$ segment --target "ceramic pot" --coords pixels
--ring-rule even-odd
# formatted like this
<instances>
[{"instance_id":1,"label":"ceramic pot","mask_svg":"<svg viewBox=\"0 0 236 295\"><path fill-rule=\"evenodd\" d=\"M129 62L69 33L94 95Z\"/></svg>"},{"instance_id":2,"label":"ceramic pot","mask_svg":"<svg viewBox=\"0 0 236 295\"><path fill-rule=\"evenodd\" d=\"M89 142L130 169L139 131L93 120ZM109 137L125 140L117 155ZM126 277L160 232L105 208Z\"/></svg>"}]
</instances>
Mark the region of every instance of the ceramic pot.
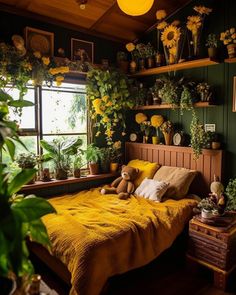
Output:
<instances>
[{"instance_id":1,"label":"ceramic pot","mask_svg":"<svg viewBox=\"0 0 236 295\"><path fill-rule=\"evenodd\" d=\"M205 210L207 209L202 209L201 213L201 217L207 219L208 218L212 218L212 214L211 211Z\"/></svg>"},{"instance_id":2,"label":"ceramic pot","mask_svg":"<svg viewBox=\"0 0 236 295\"><path fill-rule=\"evenodd\" d=\"M80 172L80 168L75 168L73 172L74 177L76 178L80 178L81 174Z\"/></svg>"},{"instance_id":3,"label":"ceramic pot","mask_svg":"<svg viewBox=\"0 0 236 295\"><path fill-rule=\"evenodd\" d=\"M99 174L99 165L96 163L90 163L89 166L90 171L90 175L94 175Z\"/></svg>"},{"instance_id":4,"label":"ceramic pot","mask_svg":"<svg viewBox=\"0 0 236 295\"><path fill-rule=\"evenodd\" d=\"M64 180L68 178L68 175L66 170L59 168L61 169L56 169L56 177L55 175L56 180Z\"/></svg>"},{"instance_id":5,"label":"ceramic pot","mask_svg":"<svg viewBox=\"0 0 236 295\"><path fill-rule=\"evenodd\" d=\"M115 162L111 162L110 165L110 172L113 173L114 173L118 170L119 164Z\"/></svg>"},{"instance_id":6,"label":"ceramic pot","mask_svg":"<svg viewBox=\"0 0 236 295\"><path fill-rule=\"evenodd\" d=\"M217 57L217 48L215 47L210 47L212 48L208 48L208 54L209 58L216 59Z\"/></svg>"},{"instance_id":7,"label":"ceramic pot","mask_svg":"<svg viewBox=\"0 0 236 295\"><path fill-rule=\"evenodd\" d=\"M158 136L153 136L152 139L152 144L159 144L160 141Z\"/></svg>"},{"instance_id":8,"label":"ceramic pot","mask_svg":"<svg viewBox=\"0 0 236 295\"><path fill-rule=\"evenodd\" d=\"M236 55L236 44L230 44L228 45L227 46L228 54L229 58L234 58Z\"/></svg>"}]
</instances>

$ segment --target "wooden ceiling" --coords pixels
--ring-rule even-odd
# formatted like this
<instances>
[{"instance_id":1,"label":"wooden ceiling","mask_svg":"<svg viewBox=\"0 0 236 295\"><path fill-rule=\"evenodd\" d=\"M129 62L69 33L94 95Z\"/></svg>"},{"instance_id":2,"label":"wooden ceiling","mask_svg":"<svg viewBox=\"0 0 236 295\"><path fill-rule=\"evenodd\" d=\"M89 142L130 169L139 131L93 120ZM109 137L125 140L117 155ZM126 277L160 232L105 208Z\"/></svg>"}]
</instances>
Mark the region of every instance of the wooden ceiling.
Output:
<instances>
[{"instance_id":1,"label":"wooden ceiling","mask_svg":"<svg viewBox=\"0 0 236 295\"><path fill-rule=\"evenodd\" d=\"M103 36L106 38L124 42L131 41L139 38L146 31L156 23L156 19L155 14L157 9L165 9L169 15L170 15L191 1L189 0L155 0L151 9L146 15L134 17L124 14L118 7L116 0L88 0L85 10L82 10L76 0L0 0L1 6L0 4L0 9L7 8L12 12L39 19L40 18L44 21L52 21L60 23L64 26L69 25L74 27L74 29L94 35Z\"/></svg>"}]
</instances>

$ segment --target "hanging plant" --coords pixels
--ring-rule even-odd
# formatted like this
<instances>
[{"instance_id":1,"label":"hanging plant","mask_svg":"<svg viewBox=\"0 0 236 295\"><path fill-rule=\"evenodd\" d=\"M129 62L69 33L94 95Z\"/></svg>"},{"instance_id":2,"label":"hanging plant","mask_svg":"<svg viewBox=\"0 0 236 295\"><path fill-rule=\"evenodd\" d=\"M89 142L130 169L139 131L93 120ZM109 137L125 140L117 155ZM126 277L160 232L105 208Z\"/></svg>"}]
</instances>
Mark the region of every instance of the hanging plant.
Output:
<instances>
[{"instance_id":1,"label":"hanging plant","mask_svg":"<svg viewBox=\"0 0 236 295\"><path fill-rule=\"evenodd\" d=\"M112 142L112 138L115 131L120 131L121 135L125 135L125 111L132 108L135 105L130 96L127 79L125 75L115 70L111 69L105 70L97 69L93 69L88 72L87 79L87 87L86 85L88 104L89 108L91 117L94 121L94 125L97 129L96 136L99 136L103 131L105 135L107 142Z\"/></svg>"},{"instance_id":2,"label":"hanging plant","mask_svg":"<svg viewBox=\"0 0 236 295\"><path fill-rule=\"evenodd\" d=\"M193 150L194 158L196 160L198 159L202 152L202 149L204 145L205 141L204 137L205 135L205 133L203 127L204 126L200 123L199 119L196 114L195 110L193 108L192 113L192 120L190 126L190 131L191 139L190 143Z\"/></svg>"}]
</instances>

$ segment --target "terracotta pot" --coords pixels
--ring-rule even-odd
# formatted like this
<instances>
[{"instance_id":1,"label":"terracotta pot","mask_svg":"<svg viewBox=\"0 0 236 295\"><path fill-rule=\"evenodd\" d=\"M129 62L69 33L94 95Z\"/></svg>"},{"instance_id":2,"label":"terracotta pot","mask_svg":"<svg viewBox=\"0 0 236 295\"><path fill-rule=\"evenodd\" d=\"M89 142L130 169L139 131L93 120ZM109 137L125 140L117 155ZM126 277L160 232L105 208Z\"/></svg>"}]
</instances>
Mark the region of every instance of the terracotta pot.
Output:
<instances>
[{"instance_id":1,"label":"terracotta pot","mask_svg":"<svg viewBox=\"0 0 236 295\"><path fill-rule=\"evenodd\" d=\"M74 177L76 178L80 178L81 174L80 172L80 168L75 168L73 172Z\"/></svg>"},{"instance_id":2,"label":"terracotta pot","mask_svg":"<svg viewBox=\"0 0 236 295\"><path fill-rule=\"evenodd\" d=\"M130 63L129 67L130 71L130 73L135 73L137 70L137 64L133 59Z\"/></svg>"},{"instance_id":3,"label":"terracotta pot","mask_svg":"<svg viewBox=\"0 0 236 295\"><path fill-rule=\"evenodd\" d=\"M56 177L54 177L58 180L64 180L68 178L68 175L66 170L62 169L56 169Z\"/></svg>"},{"instance_id":4,"label":"terracotta pot","mask_svg":"<svg viewBox=\"0 0 236 295\"><path fill-rule=\"evenodd\" d=\"M211 145L212 149L220 149L221 143L219 142L213 141Z\"/></svg>"},{"instance_id":5,"label":"terracotta pot","mask_svg":"<svg viewBox=\"0 0 236 295\"><path fill-rule=\"evenodd\" d=\"M114 162L111 162L110 165L110 172L113 173L114 173L118 170L119 164Z\"/></svg>"},{"instance_id":6,"label":"terracotta pot","mask_svg":"<svg viewBox=\"0 0 236 295\"><path fill-rule=\"evenodd\" d=\"M215 47L210 47L212 48L208 48L208 54L209 58L216 59L217 57L217 48Z\"/></svg>"},{"instance_id":7,"label":"terracotta pot","mask_svg":"<svg viewBox=\"0 0 236 295\"><path fill-rule=\"evenodd\" d=\"M230 44L228 45L227 46L228 54L229 58L234 58L236 55L236 44Z\"/></svg>"},{"instance_id":8,"label":"terracotta pot","mask_svg":"<svg viewBox=\"0 0 236 295\"><path fill-rule=\"evenodd\" d=\"M152 144L159 144L160 141L158 136L153 136L152 139Z\"/></svg>"},{"instance_id":9,"label":"terracotta pot","mask_svg":"<svg viewBox=\"0 0 236 295\"><path fill-rule=\"evenodd\" d=\"M90 163L89 166L90 171L90 175L94 175L99 174L99 167L98 163Z\"/></svg>"},{"instance_id":10,"label":"terracotta pot","mask_svg":"<svg viewBox=\"0 0 236 295\"><path fill-rule=\"evenodd\" d=\"M168 133L164 132L163 133L165 141L165 145L171 145L172 143L173 136L173 132Z\"/></svg>"},{"instance_id":11,"label":"terracotta pot","mask_svg":"<svg viewBox=\"0 0 236 295\"><path fill-rule=\"evenodd\" d=\"M148 57L146 60L147 68L153 68L154 66L154 58L152 57Z\"/></svg>"}]
</instances>

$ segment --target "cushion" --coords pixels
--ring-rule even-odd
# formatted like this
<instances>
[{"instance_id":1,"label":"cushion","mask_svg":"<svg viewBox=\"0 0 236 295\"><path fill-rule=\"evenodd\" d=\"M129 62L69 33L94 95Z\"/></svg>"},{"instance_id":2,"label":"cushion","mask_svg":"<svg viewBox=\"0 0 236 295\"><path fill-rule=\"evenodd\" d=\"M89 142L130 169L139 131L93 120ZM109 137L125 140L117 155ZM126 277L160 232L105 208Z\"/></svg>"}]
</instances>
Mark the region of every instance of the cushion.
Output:
<instances>
[{"instance_id":1,"label":"cushion","mask_svg":"<svg viewBox=\"0 0 236 295\"><path fill-rule=\"evenodd\" d=\"M155 180L169 182L169 186L165 194L165 198L169 198L178 199L184 198L187 194L189 189L189 187L194 178L197 174L197 171L184 168L166 166L162 166L155 174L153 178Z\"/></svg>"},{"instance_id":2,"label":"cushion","mask_svg":"<svg viewBox=\"0 0 236 295\"><path fill-rule=\"evenodd\" d=\"M142 182L137 188L134 194L154 201L161 201L162 197L165 193L167 190L169 183L163 181L159 181L145 178Z\"/></svg>"},{"instance_id":3,"label":"cushion","mask_svg":"<svg viewBox=\"0 0 236 295\"><path fill-rule=\"evenodd\" d=\"M152 179L155 173L160 166L160 165L156 163L152 163L148 161L141 160L135 159L136 160L132 160L128 163L128 167L129 166L140 169L139 170L139 173L137 178L135 179L134 184L135 188L136 188L140 185L143 180L143 179L147 178Z\"/></svg>"}]
</instances>

